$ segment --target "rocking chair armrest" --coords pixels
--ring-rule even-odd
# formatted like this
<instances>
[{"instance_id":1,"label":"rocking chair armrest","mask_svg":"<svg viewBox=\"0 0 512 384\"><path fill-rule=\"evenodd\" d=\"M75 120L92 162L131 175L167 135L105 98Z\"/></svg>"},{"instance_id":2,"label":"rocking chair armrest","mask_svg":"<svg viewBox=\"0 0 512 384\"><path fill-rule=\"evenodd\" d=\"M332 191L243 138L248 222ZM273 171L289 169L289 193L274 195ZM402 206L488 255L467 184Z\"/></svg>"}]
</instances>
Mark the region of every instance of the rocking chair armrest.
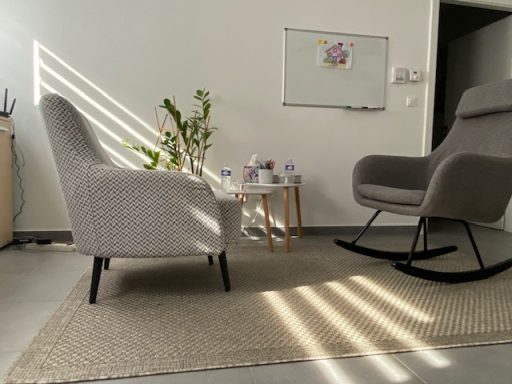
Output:
<instances>
[{"instance_id":1,"label":"rocking chair armrest","mask_svg":"<svg viewBox=\"0 0 512 384\"><path fill-rule=\"evenodd\" d=\"M434 173L428 186L424 200L421 207L422 216L434 216L472 221L491 222L498 220L503 214L512 194L512 179L510 175L512 168L512 158L494 156L474 153L462 152L451 155L441 162Z\"/></svg>"},{"instance_id":2,"label":"rocking chair armrest","mask_svg":"<svg viewBox=\"0 0 512 384\"><path fill-rule=\"evenodd\" d=\"M361 184L373 184L406 189L426 189L426 178L428 166L428 157L414 157L381 155L371 155L363 158L356 163L353 173L353 185L354 193L357 193L357 186Z\"/></svg>"}]
</instances>

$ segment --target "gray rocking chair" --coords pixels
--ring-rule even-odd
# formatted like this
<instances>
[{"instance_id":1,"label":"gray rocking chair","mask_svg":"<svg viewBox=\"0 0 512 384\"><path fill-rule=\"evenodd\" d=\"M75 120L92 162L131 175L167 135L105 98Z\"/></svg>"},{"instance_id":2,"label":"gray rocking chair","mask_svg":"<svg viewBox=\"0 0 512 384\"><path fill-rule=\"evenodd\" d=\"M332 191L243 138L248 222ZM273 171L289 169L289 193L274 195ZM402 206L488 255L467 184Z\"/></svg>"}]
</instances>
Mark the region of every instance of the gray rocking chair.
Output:
<instances>
[{"instance_id":1,"label":"gray rocking chair","mask_svg":"<svg viewBox=\"0 0 512 384\"><path fill-rule=\"evenodd\" d=\"M512 193L512 79L472 88L463 93L456 112L456 120L449 134L440 146L427 157L407 157L374 155L363 158L356 164L353 174L353 191L355 199L360 205L378 210L352 242L335 239L336 244L351 251L376 258L392 260L396 269L407 274L428 280L455 283L485 279L512 267L512 258L490 266L484 266L467 221L490 222L498 220L504 213ZM446 272L429 270L413 266L412 261L443 255L456 250L456 246L428 249L426 219L432 217L449 219L462 222L466 229L479 264L479 269L460 272ZM409 252L390 252L363 247L356 244L381 211L420 217L415 235ZM424 239L424 251L415 251L422 226Z\"/></svg>"}]
</instances>

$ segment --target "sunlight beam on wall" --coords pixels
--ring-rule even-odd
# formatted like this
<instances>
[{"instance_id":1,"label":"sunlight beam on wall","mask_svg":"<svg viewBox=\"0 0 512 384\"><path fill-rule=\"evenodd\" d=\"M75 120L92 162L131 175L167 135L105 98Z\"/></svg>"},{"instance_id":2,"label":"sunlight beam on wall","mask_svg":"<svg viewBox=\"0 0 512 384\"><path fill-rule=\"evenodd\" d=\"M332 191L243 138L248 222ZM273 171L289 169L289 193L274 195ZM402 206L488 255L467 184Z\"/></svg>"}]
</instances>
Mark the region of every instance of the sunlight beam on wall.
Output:
<instances>
[{"instance_id":1,"label":"sunlight beam on wall","mask_svg":"<svg viewBox=\"0 0 512 384\"><path fill-rule=\"evenodd\" d=\"M111 103L148 130L156 139L157 133L155 129L150 126L124 106L118 102L106 92L84 76L45 46L34 40L33 44L34 74L34 105L37 105L41 96L41 86L51 92L59 93L47 83L41 80L41 70L48 74L72 91L121 127L144 145L152 149L155 144L141 135L113 113L104 107L89 96L81 89L51 67L40 57L50 57L63 67L101 95ZM116 135L108 128L90 115L79 109L92 123L115 140L121 143L122 139ZM134 165L111 148L105 147L108 151L120 161L131 168L140 169ZM203 174L219 185L221 180L218 174L205 167L203 169ZM146 162L147 158L143 155L136 152L132 152Z\"/></svg>"},{"instance_id":2,"label":"sunlight beam on wall","mask_svg":"<svg viewBox=\"0 0 512 384\"><path fill-rule=\"evenodd\" d=\"M136 165L132 163L122 156L119 153L100 141L101 146L113 157L119 161L126 166L132 169L140 169ZM119 162L115 162L120 166ZM112 161L116 161L113 158Z\"/></svg>"},{"instance_id":3,"label":"sunlight beam on wall","mask_svg":"<svg viewBox=\"0 0 512 384\"><path fill-rule=\"evenodd\" d=\"M43 45L38 44L39 48L55 60L69 71L79 78L99 93L113 104L124 112L140 124L149 131L154 134L154 129L133 113L128 109L118 102L108 94L89 80L79 72L72 67L59 57Z\"/></svg>"},{"instance_id":4,"label":"sunlight beam on wall","mask_svg":"<svg viewBox=\"0 0 512 384\"><path fill-rule=\"evenodd\" d=\"M203 167L203 173L205 174L212 179L219 185L220 185L221 180L219 176L218 175L207 168L205 167Z\"/></svg>"},{"instance_id":5,"label":"sunlight beam on wall","mask_svg":"<svg viewBox=\"0 0 512 384\"><path fill-rule=\"evenodd\" d=\"M81 109L77 107L77 110L81 113L93 124L115 140L121 143L121 138L114 134L106 127L91 116ZM134 169L139 169L141 168L136 166L111 148L101 142L101 144L106 150L117 158L123 163ZM49 92L59 94L59 92L42 80L40 86L45 89ZM134 152L136 156L140 157L141 159L145 160L144 156L138 152ZM116 163L119 167L120 164L117 161Z\"/></svg>"},{"instance_id":6,"label":"sunlight beam on wall","mask_svg":"<svg viewBox=\"0 0 512 384\"><path fill-rule=\"evenodd\" d=\"M83 110L79 108L77 108L89 121L91 123L97 127L103 132L108 135L115 140L119 144L119 148L125 151L129 150L123 147L122 146L122 139L114 133L103 124L101 123L89 114ZM134 155L140 158L144 163L148 160L141 152L131 151ZM130 167L134 167L136 169L140 169L140 166L136 166L131 163L119 154L119 152L115 152L117 156L124 159L123 161L129 163Z\"/></svg>"},{"instance_id":7,"label":"sunlight beam on wall","mask_svg":"<svg viewBox=\"0 0 512 384\"><path fill-rule=\"evenodd\" d=\"M40 74L40 61L39 50L40 46L37 40L34 40L33 45L33 67L34 95L33 94L34 100L34 106L38 106L41 95L40 92L40 85L41 81Z\"/></svg>"},{"instance_id":8,"label":"sunlight beam on wall","mask_svg":"<svg viewBox=\"0 0 512 384\"><path fill-rule=\"evenodd\" d=\"M243 216L244 216L250 219L248 224L246 226L248 227L255 223L257 217L264 219L264 212L262 208L262 202L254 209L250 209L246 208L246 204L242 205L243 212ZM270 218L274 223L272 227L279 230L284 234L284 223L276 219L273 213L274 212L271 208L271 205L269 201L269 212ZM255 212L253 216L247 212L249 211L247 210ZM260 239L257 236L256 239ZM291 237L296 237L295 235Z\"/></svg>"},{"instance_id":9,"label":"sunlight beam on wall","mask_svg":"<svg viewBox=\"0 0 512 384\"><path fill-rule=\"evenodd\" d=\"M83 91L77 87L44 63L43 61L40 61L40 68L42 69L71 90L98 110L104 114L112 120L126 131L131 134L146 146L151 148L155 145L147 139L141 135L127 124L91 98ZM156 134L154 130L153 134L156 138Z\"/></svg>"}]
</instances>

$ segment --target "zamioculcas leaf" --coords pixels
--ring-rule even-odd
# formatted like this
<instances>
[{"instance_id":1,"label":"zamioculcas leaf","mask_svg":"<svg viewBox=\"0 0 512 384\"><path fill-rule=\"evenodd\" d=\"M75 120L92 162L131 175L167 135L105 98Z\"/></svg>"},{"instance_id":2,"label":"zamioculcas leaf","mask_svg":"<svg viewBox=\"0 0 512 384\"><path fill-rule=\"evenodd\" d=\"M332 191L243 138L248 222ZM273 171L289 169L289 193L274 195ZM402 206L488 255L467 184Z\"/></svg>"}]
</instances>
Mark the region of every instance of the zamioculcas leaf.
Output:
<instances>
[{"instance_id":1,"label":"zamioculcas leaf","mask_svg":"<svg viewBox=\"0 0 512 384\"><path fill-rule=\"evenodd\" d=\"M159 107L166 109L166 114L162 126L157 118L159 136L154 148L132 145L126 139L122 141L122 145L130 150L144 154L151 162L144 164L144 169L157 169L161 167L171 170L182 170L185 164L189 165L189 170L193 173L201 175L204 163L206 151L213 145L208 142L216 128L210 126L211 102L209 98L210 92L205 89L197 89L193 95L194 100L197 100L189 117L183 117L182 113L177 108L175 99L165 98ZM168 118L173 120L170 130L165 128L165 123Z\"/></svg>"}]
</instances>

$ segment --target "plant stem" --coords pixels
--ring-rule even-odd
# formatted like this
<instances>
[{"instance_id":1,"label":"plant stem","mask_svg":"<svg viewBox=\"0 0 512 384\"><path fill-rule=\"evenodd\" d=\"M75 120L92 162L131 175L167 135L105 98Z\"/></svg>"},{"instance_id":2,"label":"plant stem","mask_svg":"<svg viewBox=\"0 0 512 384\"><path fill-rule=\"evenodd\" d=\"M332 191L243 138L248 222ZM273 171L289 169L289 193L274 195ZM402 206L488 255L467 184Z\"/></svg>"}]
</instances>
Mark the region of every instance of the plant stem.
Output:
<instances>
[{"instance_id":1,"label":"plant stem","mask_svg":"<svg viewBox=\"0 0 512 384\"><path fill-rule=\"evenodd\" d=\"M160 143L162 134L168 115L167 113L165 116L162 125L160 125L159 116L157 111L157 107L155 107L155 112L158 129L158 135L154 148L154 150L156 150L159 143Z\"/></svg>"},{"instance_id":2,"label":"plant stem","mask_svg":"<svg viewBox=\"0 0 512 384\"><path fill-rule=\"evenodd\" d=\"M190 164L191 168L191 173L194 174L195 174L194 166L194 162L192 158L193 157L189 157Z\"/></svg>"}]
</instances>

